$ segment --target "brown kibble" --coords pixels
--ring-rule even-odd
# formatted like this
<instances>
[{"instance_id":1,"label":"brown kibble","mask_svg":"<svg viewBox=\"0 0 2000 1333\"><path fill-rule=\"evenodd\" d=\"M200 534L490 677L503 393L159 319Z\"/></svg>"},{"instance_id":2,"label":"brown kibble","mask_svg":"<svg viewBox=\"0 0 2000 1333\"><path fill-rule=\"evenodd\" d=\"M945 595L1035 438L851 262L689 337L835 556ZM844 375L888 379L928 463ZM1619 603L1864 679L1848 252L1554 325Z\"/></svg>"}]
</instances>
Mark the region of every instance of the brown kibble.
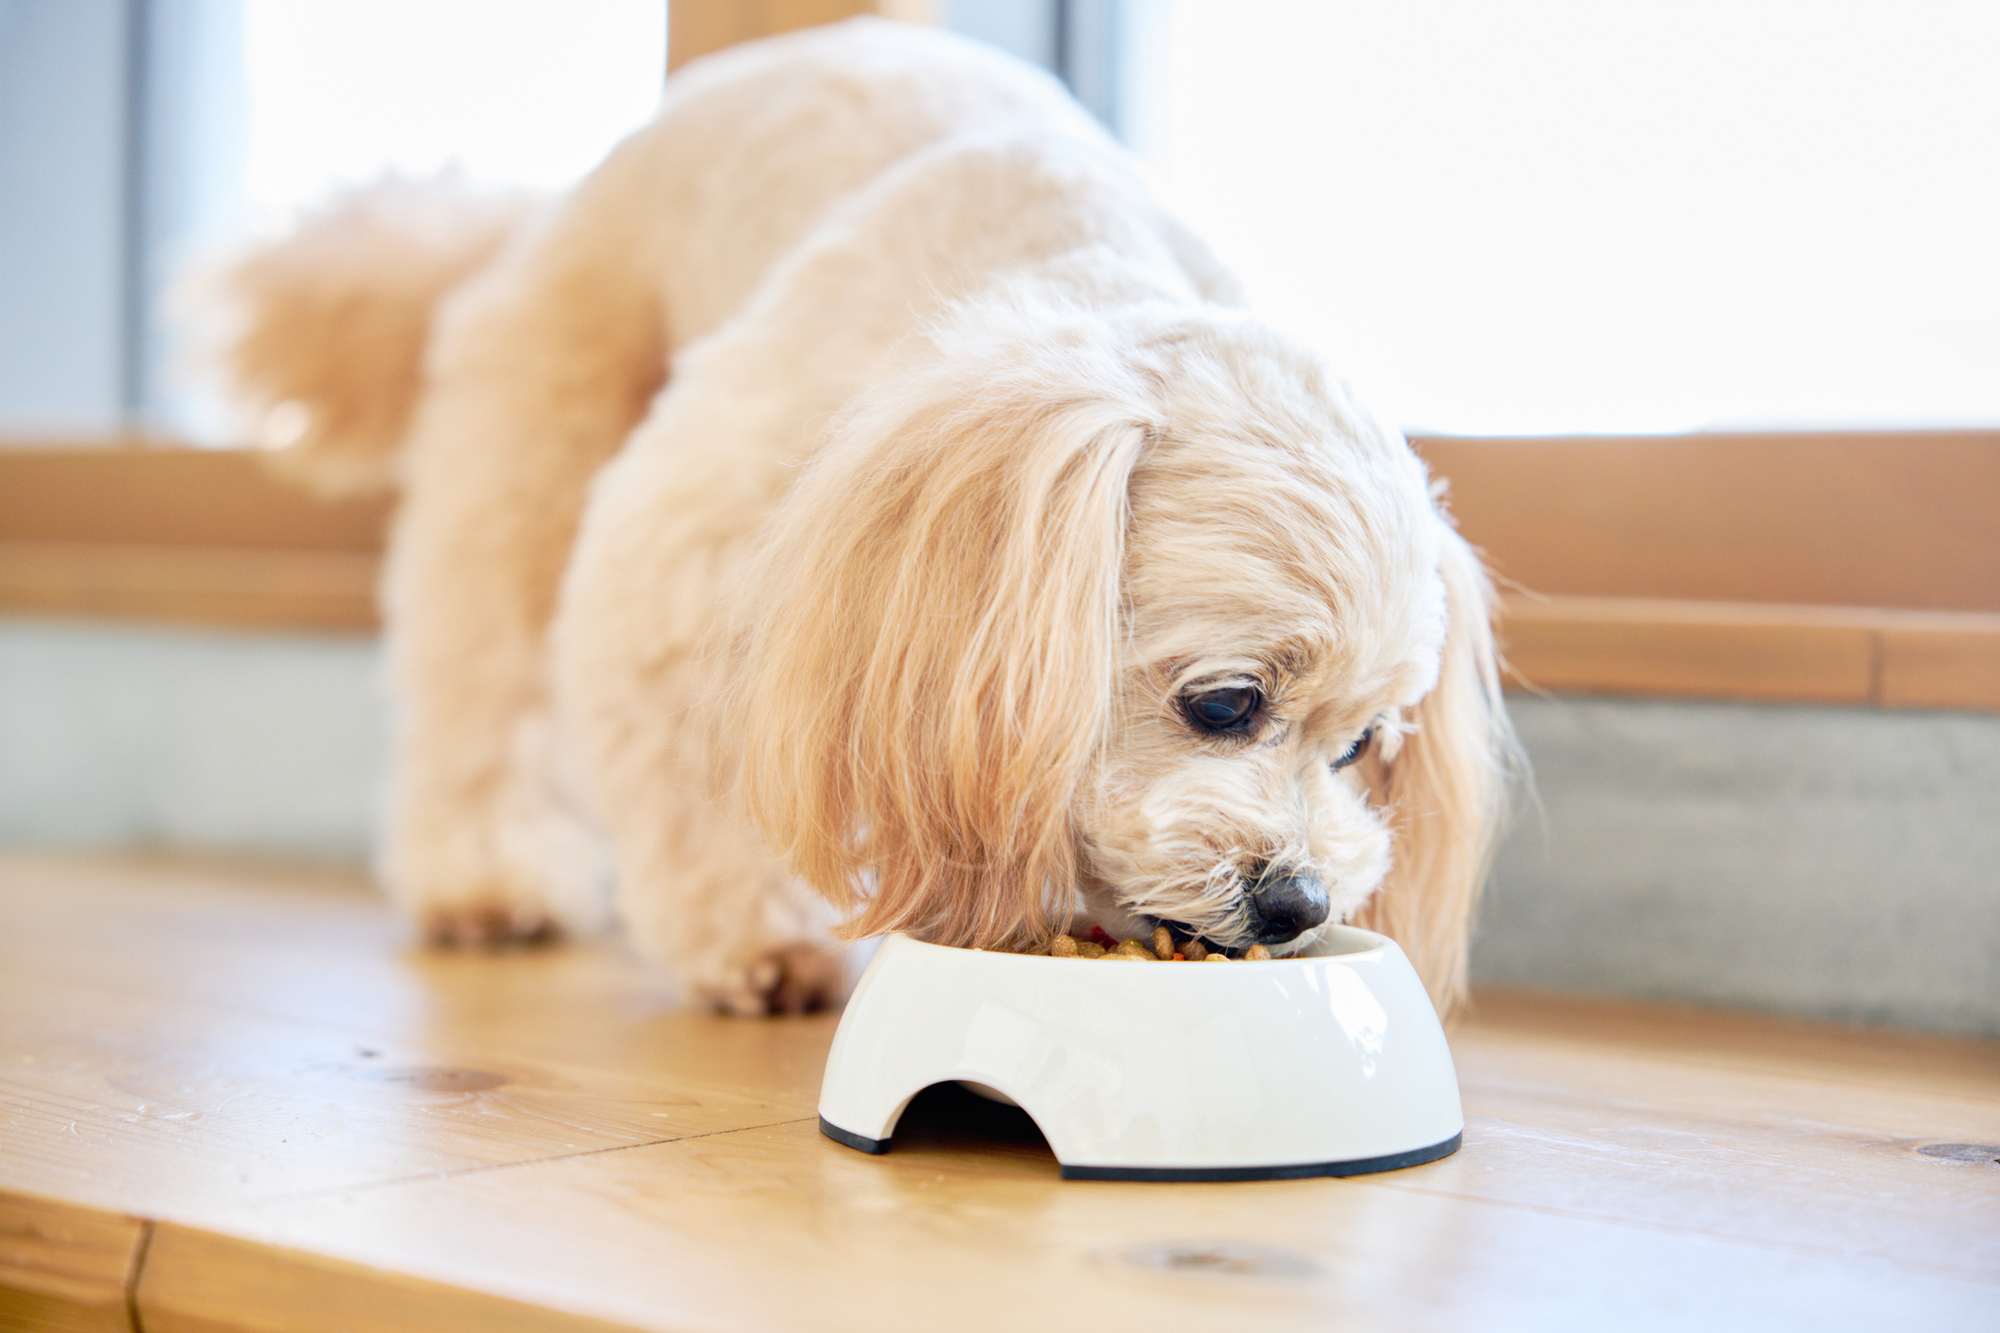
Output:
<instances>
[{"instance_id":1,"label":"brown kibble","mask_svg":"<svg viewBox=\"0 0 2000 1333\"><path fill-rule=\"evenodd\" d=\"M1100 960L1111 961L1127 961L1140 960L1151 956L1127 951L1121 948L1116 950L1102 952L1099 956Z\"/></svg>"},{"instance_id":2,"label":"brown kibble","mask_svg":"<svg viewBox=\"0 0 2000 1333\"><path fill-rule=\"evenodd\" d=\"M1063 958L1157 961L1234 961L1229 953L1207 945L1197 937L1176 946L1171 928L1163 925L1153 928L1151 945L1134 937L1112 942L1109 947L1099 941L1112 939L1097 927L1090 928L1093 938L1061 933L1029 951L1035 954ZM1270 961L1273 955L1264 944L1252 944L1241 955L1242 961Z\"/></svg>"}]
</instances>

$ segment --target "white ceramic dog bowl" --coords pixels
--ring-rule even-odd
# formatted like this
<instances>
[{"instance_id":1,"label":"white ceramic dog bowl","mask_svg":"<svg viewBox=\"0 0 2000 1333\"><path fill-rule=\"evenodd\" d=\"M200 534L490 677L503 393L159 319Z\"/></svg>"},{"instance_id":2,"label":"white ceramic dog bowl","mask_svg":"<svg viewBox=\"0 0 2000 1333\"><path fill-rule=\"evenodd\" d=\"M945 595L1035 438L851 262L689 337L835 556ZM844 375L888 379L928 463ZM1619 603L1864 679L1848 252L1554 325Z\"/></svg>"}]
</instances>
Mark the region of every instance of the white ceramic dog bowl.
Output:
<instances>
[{"instance_id":1,"label":"white ceramic dog bowl","mask_svg":"<svg viewBox=\"0 0 2000 1333\"><path fill-rule=\"evenodd\" d=\"M1307 957L1228 963L1114 963L945 948L894 935L885 941L846 1006L828 1058L820 1103L822 1133L864 1153L887 1152L897 1122L913 1096L933 1084L958 1080L1022 1106L1043 1133L1068 1179L1236 1180L1368 1173L1430 1162L1457 1150L1464 1124L1453 1065L1436 1011L1399 946L1380 934L1339 926Z\"/></svg>"}]
</instances>

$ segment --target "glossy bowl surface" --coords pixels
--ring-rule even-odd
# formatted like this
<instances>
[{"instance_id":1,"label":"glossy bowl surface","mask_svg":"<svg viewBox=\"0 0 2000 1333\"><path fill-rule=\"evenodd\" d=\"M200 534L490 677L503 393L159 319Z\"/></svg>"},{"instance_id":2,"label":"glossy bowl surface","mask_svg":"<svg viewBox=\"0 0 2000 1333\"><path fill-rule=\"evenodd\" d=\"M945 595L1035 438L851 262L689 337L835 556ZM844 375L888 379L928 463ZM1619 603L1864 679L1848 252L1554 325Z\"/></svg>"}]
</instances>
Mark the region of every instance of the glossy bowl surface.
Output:
<instances>
[{"instance_id":1,"label":"glossy bowl surface","mask_svg":"<svg viewBox=\"0 0 2000 1333\"><path fill-rule=\"evenodd\" d=\"M938 1082L963 1081L1017 1103L1036 1121L1068 1178L1229 1179L1356 1174L1418 1164L1455 1152L1464 1124L1450 1051L1429 997L1398 945L1380 934L1338 926L1306 957L1231 963L1112 963L945 948L894 935L884 942L849 1000L830 1051L819 1108L823 1133L863 1152L887 1152L897 1121L913 1095Z\"/></svg>"}]
</instances>

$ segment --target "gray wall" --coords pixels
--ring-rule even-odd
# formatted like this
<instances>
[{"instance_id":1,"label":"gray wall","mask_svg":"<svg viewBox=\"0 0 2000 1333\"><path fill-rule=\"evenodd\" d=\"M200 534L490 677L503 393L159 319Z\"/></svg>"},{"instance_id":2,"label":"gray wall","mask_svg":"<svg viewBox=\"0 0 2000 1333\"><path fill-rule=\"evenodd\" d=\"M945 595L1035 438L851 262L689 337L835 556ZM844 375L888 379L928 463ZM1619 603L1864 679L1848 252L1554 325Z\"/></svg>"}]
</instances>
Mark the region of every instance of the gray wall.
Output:
<instances>
[{"instance_id":1,"label":"gray wall","mask_svg":"<svg viewBox=\"0 0 2000 1333\"><path fill-rule=\"evenodd\" d=\"M1541 808L1525 807L1498 860L1473 958L1478 979L2000 1036L2000 715L1691 702L1570 699L1515 699L1511 710L1534 765Z\"/></svg>"},{"instance_id":2,"label":"gray wall","mask_svg":"<svg viewBox=\"0 0 2000 1333\"><path fill-rule=\"evenodd\" d=\"M2000 1036L2000 716L1627 700L1515 699L1513 711L1536 768L1541 807L1526 806L1499 858L1473 955L1477 979ZM351 860L367 857L382 779L386 725L373 640L339 636L242 634L0 619L0 842L78 847L184 846Z\"/></svg>"}]
</instances>

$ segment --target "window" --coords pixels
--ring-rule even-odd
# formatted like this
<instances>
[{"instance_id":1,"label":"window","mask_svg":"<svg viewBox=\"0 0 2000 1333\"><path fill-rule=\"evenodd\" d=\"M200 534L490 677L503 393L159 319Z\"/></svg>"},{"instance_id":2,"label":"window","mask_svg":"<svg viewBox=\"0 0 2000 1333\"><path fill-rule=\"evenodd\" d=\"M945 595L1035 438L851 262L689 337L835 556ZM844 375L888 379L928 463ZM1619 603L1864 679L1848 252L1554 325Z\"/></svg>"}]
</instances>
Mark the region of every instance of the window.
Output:
<instances>
[{"instance_id":1,"label":"window","mask_svg":"<svg viewBox=\"0 0 2000 1333\"><path fill-rule=\"evenodd\" d=\"M655 107L665 69L666 7L660 0L359 0L244 0L243 61L247 98L242 200L256 215L281 217L322 197L333 184L367 181L387 171L419 176L457 167L475 178L550 188L565 187L589 171L615 141L645 121Z\"/></svg>"},{"instance_id":2,"label":"window","mask_svg":"<svg viewBox=\"0 0 2000 1333\"><path fill-rule=\"evenodd\" d=\"M1632 4L1579 0L1378 4L1355 0L1175 0L1128 6L1128 41L1149 58L1127 107L1129 137L1153 165L1162 194L1245 280L1258 313L1317 348L1384 415L1407 430L1476 434L1994 425L2000 416L2000 8L1977 0L1920 0L1894 5L1797 0L1686 0Z\"/></svg>"},{"instance_id":3,"label":"window","mask_svg":"<svg viewBox=\"0 0 2000 1333\"><path fill-rule=\"evenodd\" d=\"M666 64L666 7L662 0L0 0L0 432L100 439L136 427L230 443L219 421L183 385L160 306L177 273L192 259L259 226L271 226L335 188L394 172L422 175L453 167L495 181L557 187L575 180L653 109Z\"/></svg>"}]
</instances>

